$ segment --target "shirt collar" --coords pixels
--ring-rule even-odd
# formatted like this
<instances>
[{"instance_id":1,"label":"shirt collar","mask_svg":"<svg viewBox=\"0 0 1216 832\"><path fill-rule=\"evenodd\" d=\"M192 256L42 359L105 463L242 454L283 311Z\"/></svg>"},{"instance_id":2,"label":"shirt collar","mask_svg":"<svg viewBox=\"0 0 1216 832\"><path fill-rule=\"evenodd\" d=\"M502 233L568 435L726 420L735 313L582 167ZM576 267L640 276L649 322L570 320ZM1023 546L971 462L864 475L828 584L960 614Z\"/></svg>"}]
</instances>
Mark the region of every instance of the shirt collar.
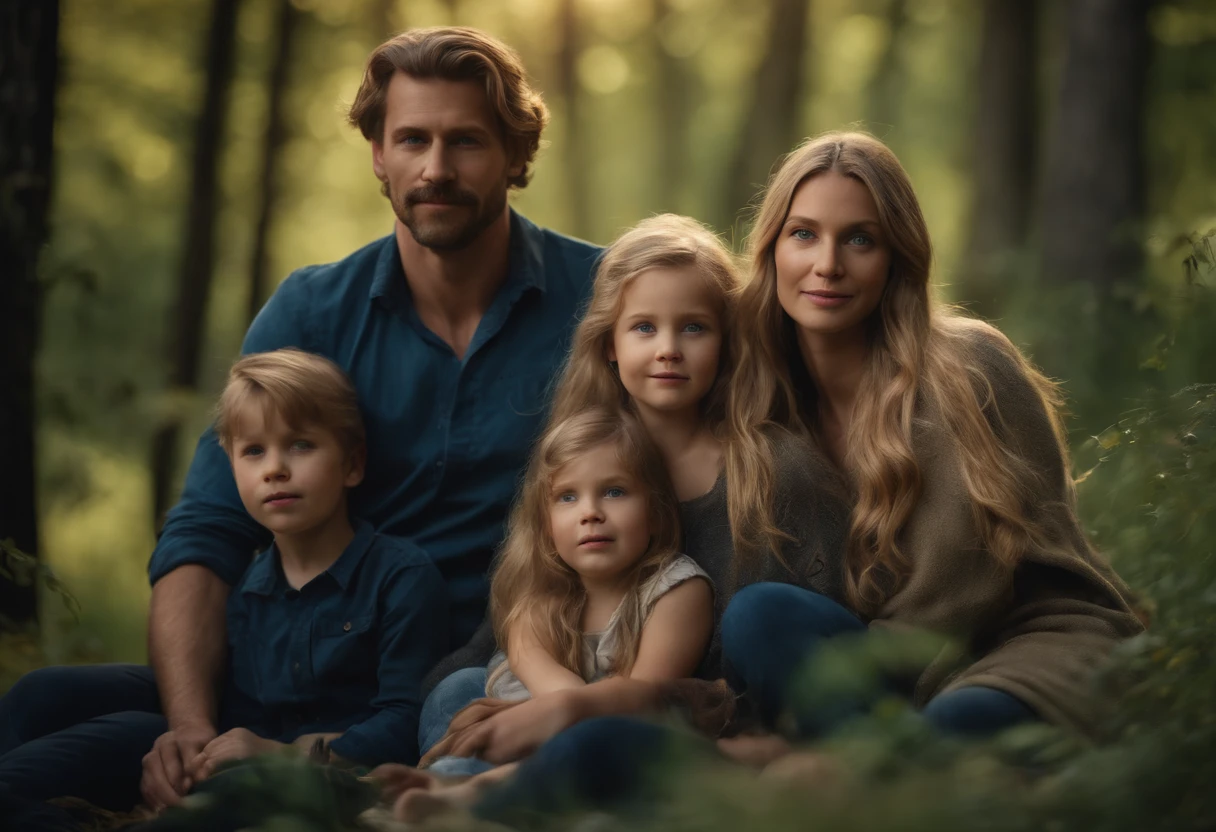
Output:
<instances>
[{"instance_id":1,"label":"shirt collar","mask_svg":"<svg viewBox=\"0 0 1216 832\"><path fill-rule=\"evenodd\" d=\"M280 565L277 549L273 544L268 550L253 560L243 582L242 593L270 596L285 592L288 587ZM352 518L355 535L339 557L323 574L328 574L344 592L352 577L371 546L375 533L374 527L366 521Z\"/></svg>"},{"instance_id":2,"label":"shirt collar","mask_svg":"<svg viewBox=\"0 0 1216 832\"><path fill-rule=\"evenodd\" d=\"M505 285L515 285L526 288L546 289L543 252L544 248L543 230L511 208L510 213L510 231L508 273ZM409 292L394 233L381 239L382 247L376 261L370 292L370 299L383 298L391 304L403 302L408 304Z\"/></svg>"}]
</instances>

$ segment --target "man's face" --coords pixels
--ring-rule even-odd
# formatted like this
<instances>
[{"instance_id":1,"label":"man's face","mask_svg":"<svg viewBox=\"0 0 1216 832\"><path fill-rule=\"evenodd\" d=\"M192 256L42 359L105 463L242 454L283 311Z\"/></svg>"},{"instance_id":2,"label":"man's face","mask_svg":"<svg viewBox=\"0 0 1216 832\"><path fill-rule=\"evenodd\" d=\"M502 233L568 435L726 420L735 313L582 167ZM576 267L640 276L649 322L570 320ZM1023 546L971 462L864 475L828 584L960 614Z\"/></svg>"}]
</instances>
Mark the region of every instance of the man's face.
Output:
<instances>
[{"instance_id":1,"label":"man's face","mask_svg":"<svg viewBox=\"0 0 1216 832\"><path fill-rule=\"evenodd\" d=\"M374 172L384 185L396 215L419 245L436 250L459 250L468 246L505 211L509 180L523 171L522 161L510 159L494 114L480 82L417 79L398 71L387 89L384 136L372 143Z\"/></svg>"}]
</instances>

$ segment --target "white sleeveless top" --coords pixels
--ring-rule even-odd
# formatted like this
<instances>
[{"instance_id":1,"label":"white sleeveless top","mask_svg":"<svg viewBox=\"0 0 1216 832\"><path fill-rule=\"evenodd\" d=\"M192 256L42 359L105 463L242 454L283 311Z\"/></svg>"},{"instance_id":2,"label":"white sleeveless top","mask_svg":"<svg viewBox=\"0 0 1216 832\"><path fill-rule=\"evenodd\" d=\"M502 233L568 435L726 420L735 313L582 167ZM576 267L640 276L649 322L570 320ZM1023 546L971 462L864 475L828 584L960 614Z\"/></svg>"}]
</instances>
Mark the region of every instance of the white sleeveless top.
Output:
<instances>
[{"instance_id":1,"label":"white sleeveless top","mask_svg":"<svg viewBox=\"0 0 1216 832\"><path fill-rule=\"evenodd\" d=\"M619 605L602 631L583 634L581 675L586 682L591 683L607 677L610 673L617 650L620 614L622 610ZM707 573L689 557L680 554L639 588L643 620L647 619L659 599L670 590L690 579L699 577L709 581ZM498 650L487 665L490 678L486 693L488 697L512 701L528 700L532 695L508 666L495 677L496 669L507 662L506 652Z\"/></svg>"}]
</instances>

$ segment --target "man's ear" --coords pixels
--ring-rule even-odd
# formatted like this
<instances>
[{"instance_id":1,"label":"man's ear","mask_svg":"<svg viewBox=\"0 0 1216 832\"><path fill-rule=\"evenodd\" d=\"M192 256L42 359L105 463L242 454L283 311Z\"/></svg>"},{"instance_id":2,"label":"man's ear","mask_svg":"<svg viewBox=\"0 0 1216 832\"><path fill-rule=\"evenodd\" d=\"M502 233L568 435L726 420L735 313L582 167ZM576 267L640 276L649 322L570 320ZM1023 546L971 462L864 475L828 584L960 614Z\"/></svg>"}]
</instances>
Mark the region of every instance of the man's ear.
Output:
<instances>
[{"instance_id":1,"label":"man's ear","mask_svg":"<svg viewBox=\"0 0 1216 832\"><path fill-rule=\"evenodd\" d=\"M372 140L371 142L373 170L375 175L382 183L386 182L387 177L383 163L384 145L382 141Z\"/></svg>"},{"instance_id":2,"label":"man's ear","mask_svg":"<svg viewBox=\"0 0 1216 832\"><path fill-rule=\"evenodd\" d=\"M513 149L508 144L508 156L509 160L508 171L508 178L513 179L523 174L526 167L526 155L523 147L517 147Z\"/></svg>"},{"instance_id":3,"label":"man's ear","mask_svg":"<svg viewBox=\"0 0 1216 832\"><path fill-rule=\"evenodd\" d=\"M352 452L349 457L348 471L344 483L345 487L350 488L358 485L363 481L366 468L366 459L367 457L366 446L361 445Z\"/></svg>"}]
</instances>

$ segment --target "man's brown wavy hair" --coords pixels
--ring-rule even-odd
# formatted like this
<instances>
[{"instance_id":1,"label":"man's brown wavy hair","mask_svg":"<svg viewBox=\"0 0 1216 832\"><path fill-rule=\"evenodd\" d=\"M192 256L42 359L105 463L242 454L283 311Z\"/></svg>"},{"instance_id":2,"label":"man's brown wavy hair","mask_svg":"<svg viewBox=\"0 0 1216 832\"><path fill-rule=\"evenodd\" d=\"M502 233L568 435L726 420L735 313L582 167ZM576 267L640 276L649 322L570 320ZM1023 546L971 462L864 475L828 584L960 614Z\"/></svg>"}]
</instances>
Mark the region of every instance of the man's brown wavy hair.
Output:
<instances>
[{"instance_id":1,"label":"man's brown wavy hair","mask_svg":"<svg viewBox=\"0 0 1216 832\"><path fill-rule=\"evenodd\" d=\"M540 136L550 117L541 95L529 85L523 64L518 54L504 43L478 30L464 27L433 27L408 30L383 43L369 57L360 87L347 115L350 124L358 128L368 141L384 141L387 90L394 74L402 72L416 79L440 79L450 81L474 81L482 83L501 130L508 157L513 162L522 162L521 172L509 180L510 187L524 188L532 175L530 168L540 144Z\"/></svg>"}]
</instances>

